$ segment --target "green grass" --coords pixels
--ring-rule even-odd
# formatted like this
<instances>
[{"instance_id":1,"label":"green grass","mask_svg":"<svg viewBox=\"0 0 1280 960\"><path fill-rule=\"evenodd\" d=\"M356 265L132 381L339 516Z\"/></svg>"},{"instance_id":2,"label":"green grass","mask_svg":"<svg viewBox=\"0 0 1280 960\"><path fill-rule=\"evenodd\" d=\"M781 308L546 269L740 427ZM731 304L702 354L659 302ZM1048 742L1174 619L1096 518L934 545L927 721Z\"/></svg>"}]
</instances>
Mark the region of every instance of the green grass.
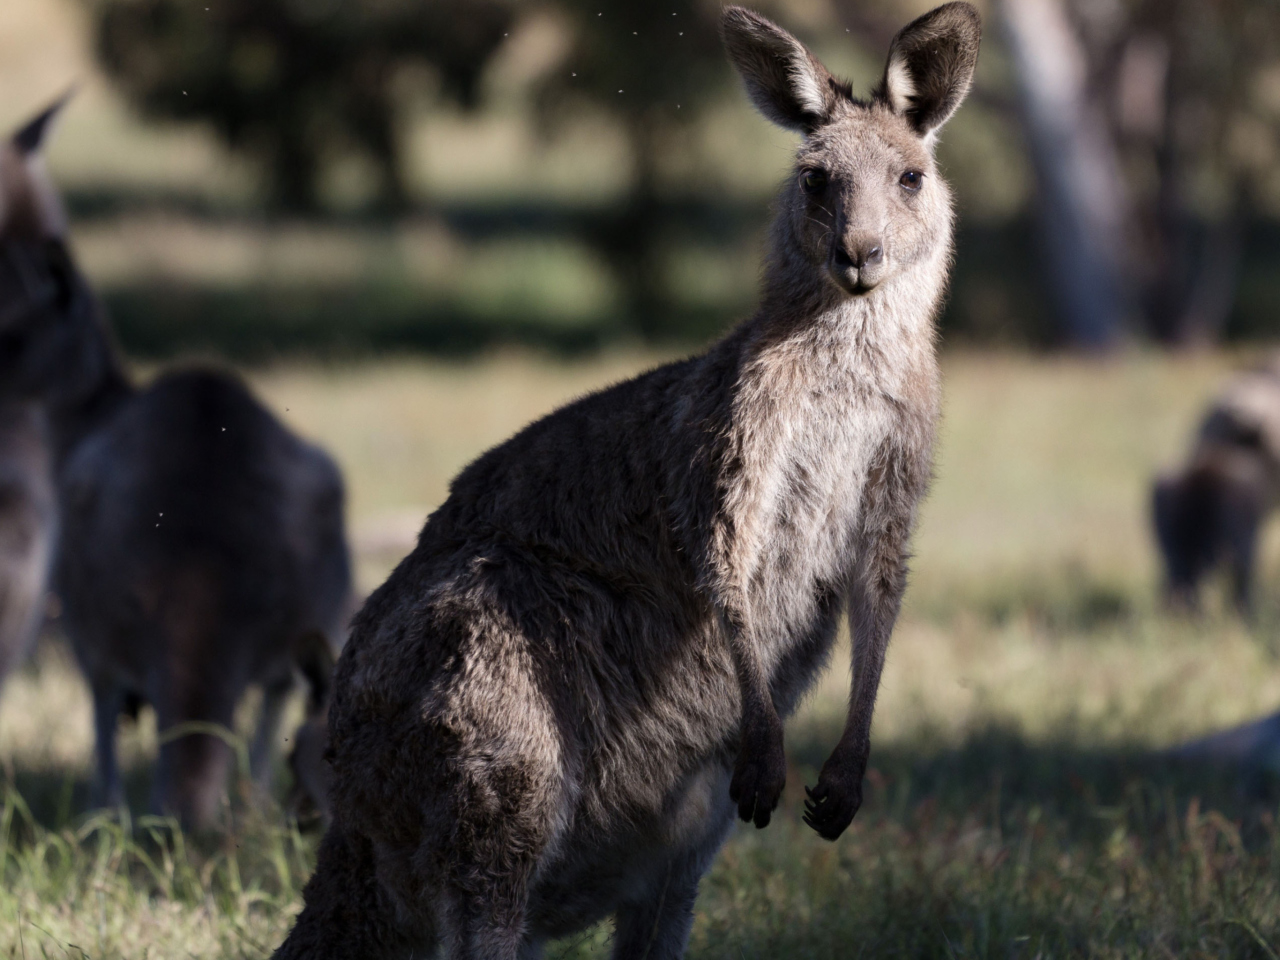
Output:
<instances>
[{"instance_id":1,"label":"green grass","mask_svg":"<svg viewBox=\"0 0 1280 960\"><path fill-rule=\"evenodd\" d=\"M1169 618L1154 601L1158 572L1145 518L1148 483L1155 470L1176 461L1205 399L1239 358L1217 355L1171 358L1135 353L1101 364L1081 360L957 354L946 358L946 410L935 487L921 516L913 581L889 658L877 712L866 806L837 844L823 843L798 821L802 796L839 733L847 667L844 651L788 729L790 773L782 808L770 829L737 829L703 885L690 951L693 957L1280 957L1280 836L1277 785L1225 771L1174 765L1160 752L1172 743L1275 710L1280 703L1280 541L1272 528L1264 545L1262 614L1250 628L1215 607L1199 622ZM90 760L90 725L85 686L59 644L50 642L0 697L0 761L27 804L10 792L0 814L0 957L263 957L282 938L296 912L317 839L276 811L234 803L226 835L185 839L164 822L139 819L130 827L84 809ZM375 586L409 544L424 514L445 495L449 478L474 455L557 403L663 359L649 353L615 353L575 362L509 352L461 363L404 359L369 365L285 365L250 376L271 407L336 453L347 474L361 588ZM133 808L142 810L156 732L146 713L120 734ZM551 957L607 956L609 931L604 926L548 950ZM252 703L237 726L249 729Z\"/></svg>"}]
</instances>

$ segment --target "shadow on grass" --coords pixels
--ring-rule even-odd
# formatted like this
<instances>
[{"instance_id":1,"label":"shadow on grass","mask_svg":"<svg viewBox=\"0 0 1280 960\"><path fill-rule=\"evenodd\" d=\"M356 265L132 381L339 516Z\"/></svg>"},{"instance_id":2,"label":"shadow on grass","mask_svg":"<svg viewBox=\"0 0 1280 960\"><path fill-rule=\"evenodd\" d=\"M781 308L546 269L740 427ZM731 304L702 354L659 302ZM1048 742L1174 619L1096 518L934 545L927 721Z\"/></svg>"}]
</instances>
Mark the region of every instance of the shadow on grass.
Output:
<instances>
[{"instance_id":1,"label":"shadow on grass","mask_svg":"<svg viewBox=\"0 0 1280 960\"><path fill-rule=\"evenodd\" d=\"M11 785L23 799L34 821L44 829L61 830L74 825L88 814L96 812L91 806L93 786L90 772L80 768L44 768L29 770L18 767L13 772ZM129 809L134 817L148 813L152 774L150 765L123 770L122 780Z\"/></svg>"},{"instance_id":2,"label":"shadow on grass","mask_svg":"<svg viewBox=\"0 0 1280 960\"><path fill-rule=\"evenodd\" d=\"M1097 840L1109 834L1121 810L1129 825L1143 831L1173 815L1182 817L1190 805L1215 810L1247 830L1269 821L1280 799L1280 780L1263 770L1175 758L1163 752L1121 747L1094 747L1067 739L1033 743L1011 728L994 726L974 733L958 745L941 745L942 738L924 731L912 741L873 746L861 820L869 816L907 822L924 809L962 817L984 808L992 825L1006 818L1018 819L1034 808L1083 839ZM81 768L15 768L11 781L40 825L59 830L90 811L91 773ZM791 763L786 802L798 808L804 783L812 786L840 731L821 723L788 730L787 748ZM144 764L125 771L124 780L129 807L135 816L148 812L152 767Z\"/></svg>"},{"instance_id":3,"label":"shadow on grass","mask_svg":"<svg viewBox=\"0 0 1280 960\"><path fill-rule=\"evenodd\" d=\"M329 357L412 351L453 357L513 343L569 356L616 343L638 341L679 346L703 344L751 311L756 292L734 284L710 294L697 282L667 277L652 303L633 289L615 309L569 317L553 303L540 311L518 293L499 310L485 311L458 294L452 299L399 280L375 279L342 286L330 282L227 287L139 282L103 291L125 350L144 357L161 358L184 352L213 352L233 360L254 361L292 353ZM998 227L963 223L952 292L938 321L945 335L961 341L1048 345L1053 341L1033 284L1029 220ZM515 199L500 203L442 202L407 214L437 220L454 237L467 243L565 241L580 243L609 260L608 251L631 229L625 208ZM697 194L663 199L651 213L661 228L657 261L680 260L687 247L740 254L743 239L759 235L767 219L767 205L757 199L716 201ZM197 195L89 189L70 192L66 198L76 222L106 221L140 211L164 211L198 223L264 226L260 209L222 204ZM385 232L400 221L387 215L337 214L314 221L340 230ZM625 278L606 268L613 281L626 287Z\"/></svg>"},{"instance_id":4,"label":"shadow on grass","mask_svg":"<svg viewBox=\"0 0 1280 960\"><path fill-rule=\"evenodd\" d=\"M148 285L107 290L102 297L121 342L131 355L159 359L179 353L212 353L240 361L258 361L299 354L325 359L370 356L388 352L409 351L448 356L469 356L501 344L527 346L566 356L588 353L626 336L619 319L607 315L569 324L537 313L508 313L498 316L484 315L407 290L352 287L337 289L276 288L214 289L173 285Z\"/></svg>"},{"instance_id":5,"label":"shadow on grass","mask_svg":"<svg viewBox=\"0 0 1280 960\"><path fill-rule=\"evenodd\" d=\"M798 820L805 783L812 784L837 732L804 728L791 731L787 747L794 762L782 808L766 832L740 826L703 886L691 957L911 957L932 958L1165 957L1276 958L1280 935L1280 841L1274 821L1274 794L1219 768L1182 764L1145 750L1097 748L1065 739L1055 743L1033 743L1012 730L992 726L953 746L926 732L914 742L873 747L863 810L835 845L822 841Z\"/></svg>"},{"instance_id":6,"label":"shadow on grass","mask_svg":"<svg viewBox=\"0 0 1280 960\"><path fill-rule=\"evenodd\" d=\"M1245 788L1238 777L1212 767L1180 765L1149 751L1092 747L1065 738L1055 743L1032 742L1010 729L989 727L952 746L927 733L910 742L875 747L865 808L837 844L825 843L799 822L803 783L813 783L835 731L816 727L791 730L788 745L794 763L783 804L767 831L739 826L702 885L689 957L824 957L1018 958L1079 956L1275 958L1280 935L1280 844L1272 817L1273 795ZM193 853L189 901L227 886L232 880L197 881L206 863L236 863L235 884L262 883L277 891L272 910L293 902L310 862L311 845L271 824L262 824L205 853ZM41 826L81 822L88 783L77 775L18 770L14 778ZM548 948L550 959L608 956L608 924ZM261 835L295 864L282 874L273 860L254 852ZM145 770L129 778L135 812L146 802ZM155 885L136 864L120 881ZM35 868L19 857L9 867L18 882ZM225 897L228 915L244 909ZM88 854L72 852L88 873ZM141 864L150 847L130 855ZM266 948L235 955L266 955Z\"/></svg>"},{"instance_id":7,"label":"shadow on grass","mask_svg":"<svg viewBox=\"0 0 1280 960\"><path fill-rule=\"evenodd\" d=\"M1110 836L1119 821L1142 833L1181 816L1191 807L1219 812L1248 834L1270 823L1280 797L1280 781L1264 770L1223 763L1186 760L1140 747L1092 746L1068 736L1048 741L1031 741L1012 728L993 726L974 732L958 745L945 745L942 736L923 731L913 742L873 745L866 786L867 811L901 821L912 818L922 807L951 815L967 815L985 807L991 824L998 826L1005 818L1019 819L1034 809L1084 841L1095 842ZM788 749L799 774L811 785L840 732L815 725L798 729L790 735Z\"/></svg>"}]
</instances>

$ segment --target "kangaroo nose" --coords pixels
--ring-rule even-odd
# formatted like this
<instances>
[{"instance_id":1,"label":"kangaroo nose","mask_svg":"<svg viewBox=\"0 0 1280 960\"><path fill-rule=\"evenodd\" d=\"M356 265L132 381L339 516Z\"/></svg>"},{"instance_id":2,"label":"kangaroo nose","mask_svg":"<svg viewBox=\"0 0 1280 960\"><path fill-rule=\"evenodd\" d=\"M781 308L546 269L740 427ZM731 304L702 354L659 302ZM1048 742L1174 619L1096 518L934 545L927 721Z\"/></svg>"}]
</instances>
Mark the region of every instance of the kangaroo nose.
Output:
<instances>
[{"instance_id":1,"label":"kangaroo nose","mask_svg":"<svg viewBox=\"0 0 1280 960\"><path fill-rule=\"evenodd\" d=\"M877 286L884 276L885 253L881 242L875 237L847 235L835 241L831 250L828 271L833 281L848 293L853 294L866 291Z\"/></svg>"},{"instance_id":2,"label":"kangaroo nose","mask_svg":"<svg viewBox=\"0 0 1280 960\"><path fill-rule=\"evenodd\" d=\"M851 244L839 244L835 251L835 259L838 265L844 267L852 267L860 270L865 267L881 263L884 255L882 247L876 241Z\"/></svg>"}]
</instances>

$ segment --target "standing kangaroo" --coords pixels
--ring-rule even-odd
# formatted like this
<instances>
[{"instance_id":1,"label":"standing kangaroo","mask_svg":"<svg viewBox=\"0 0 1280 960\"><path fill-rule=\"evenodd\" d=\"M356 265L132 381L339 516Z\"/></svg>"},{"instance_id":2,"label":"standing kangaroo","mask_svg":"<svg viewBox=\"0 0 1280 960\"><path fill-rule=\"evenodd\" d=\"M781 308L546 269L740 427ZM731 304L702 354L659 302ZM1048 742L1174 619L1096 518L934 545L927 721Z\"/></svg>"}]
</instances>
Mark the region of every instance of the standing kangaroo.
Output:
<instances>
[{"instance_id":1,"label":"standing kangaroo","mask_svg":"<svg viewBox=\"0 0 1280 960\"><path fill-rule=\"evenodd\" d=\"M471 957L534 957L542 944L614 915L616 958L681 956L700 879L737 815L765 827L785 785L783 721L828 661L842 610L851 615L854 676L846 727L811 794L805 821L826 839L837 839L860 807L875 695L906 578L908 539L929 476L940 393L933 322L951 259L952 203L933 161L934 135L965 97L976 61L981 25L971 5L951 2L908 25L893 41L882 81L869 101L858 101L794 37L752 12L733 6L723 12L724 41L753 101L767 117L805 137L778 204L758 312L702 356L658 369L566 406L485 454L460 474L411 553L364 605L337 666L329 715L332 817L300 917L276 958Z\"/></svg>"},{"instance_id":2,"label":"standing kangaroo","mask_svg":"<svg viewBox=\"0 0 1280 960\"><path fill-rule=\"evenodd\" d=\"M34 238L10 238L3 243L4 264L27 280L27 298L0 316L0 395L40 401L49 418L61 527L53 572L68 636L93 690L99 801L117 805L123 799L114 743L117 717L145 700L155 707L162 740L152 806L175 814L187 825L206 826L215 818L227 779L231 750L221 738L186 724L232 725L234 709L249 683L264 687L261 725L250 755L255 778L269 777L277 724L292 681L298 646L319 631L336 641L350 591L350 567L344 529L344 491L338 469L325 453L295 437L234 378L219 372L192 370L166 373L142 390L132 384L121 367L97 304L57 229ZM52 109L14 140L26 158L36 158ZM27 183L51 212L47 222L61 224L56 195L46 180Z\"/></svg>"}]
</instances>

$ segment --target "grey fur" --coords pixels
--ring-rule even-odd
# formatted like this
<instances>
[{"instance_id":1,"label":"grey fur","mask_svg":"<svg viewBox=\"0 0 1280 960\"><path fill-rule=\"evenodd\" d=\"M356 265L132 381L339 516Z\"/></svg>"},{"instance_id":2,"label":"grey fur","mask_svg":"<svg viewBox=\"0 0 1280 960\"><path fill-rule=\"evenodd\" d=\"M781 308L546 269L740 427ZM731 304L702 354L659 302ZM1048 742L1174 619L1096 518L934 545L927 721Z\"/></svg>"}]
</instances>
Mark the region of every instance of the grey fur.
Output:
<instances>
[{"instance_id":1,"label":"grey fur","mask_svg":"<svg viewBox=\"0 0 1280 960\"><path fill-rule=\"evenodd\" d=\"M731 7L723 14L727 45L756 102L774 119L816 116L779 198L759 311L702 356L654 370L560 409L479 458L456 478L447 501L428 519L416 548L364 605L337 667L329 716L333 815L301 916L277 958L534 957L543 943L613 915L617 958L668 958L682 955L701 878L737 814L764 827L781 796L786 771L781 724L827 662L842 611L849 610L855 643L848 723L812 794L806 819L823 837L837 838L859 809L876 689L906 577L908 539L929 475L940 393L932 319L945 285L953 226L949 193L912 118L882 99L861 104L828 84L799 42L754 13ZM936 15L963 31L976 30L976 19L949 6ZM814 90L836 92L816 113ZM933 29L940 22L926 17L908 30ZM917 76L920 91L939 86Z\"/></svg>"},{"instance_id":2,"label":"grey fur","mask_svg":"<svg viewBox=\"0 0 1280 960\"><path fill-rule=\"evenodd\" d=\"M1243 774L1267 774L1274 776L1280 773L1280 712L1172 748L1167 755L1177 760L1238 768Z\"/></svg>"},{"instance_id":3,"label":"grey fur","mask_svg":"<svg viewBox=\"0 0 1280 960\"><path fill-rule=\"evenodd\" d=\"M2 403L0 407L0 684L29 652L43 618L49 568L56 528L53 487L43 415L36 404Z\"/></svg>"},{"instance_id":4,"label":"grey fur","mask_svg":"<svg viewBox=\"0 0 1280 960\"><path fill-rule=\"evenodd\" d=\"M319 816L325 827L329 825L331 780L329 765L325 756L328 745L328 713L334 658L332 645L327 638L317 632L298 646L298 667L309 682L310 692L304 722L294 731L288 761L295 782L286 806L301 820L313 814Z\"/></svg>"},{"instance_id":5,"label":"grey fur","mask_svg":"<svg viewBox=\"0 0 1280 960\"><path fill-rule=\"evenodd\" d=\"M1234 602L1243 614L1251 610L1256 548L1263 520L1280 500L1280 356L1268 363L1235 376L1211 405L1198 431L1186 463L1176 471L1163 474L1155 480L1152 502L1154 527L1164 561L1166 597L1173 606L1195 610L1199 605L1199 586L1204 577L1220 564L1225 564L1231 573Z\"/></svg>"},{"instance_id":6,"label":"grey fur","mask_svg":"<svg viewBox=\"0 0 1280 960\"><path fill-rule=\"evenodd\" d=\"M50 420L61 529L54 572L68 636L93 689L98 763L97 800L115 805L123 800L114 744L117 717L145 701L155 705L161 733L175 733L161 748L152 807L174 813L187 825L208 826L217 814L230 764L230 749L220 737L174 729L191 722L231 726L235 706L250 683L264 687L263 716L251 756L255 777L268 778L280 710L292 683L298 645L319 630L337 645L350 590L341 476L328 455L293 435L231 375L205 370L169 371L141 390L130 382L119 362L98 305L60 235L38 234L8 239L0 250L14 277L26 278L27 294L10 297L0 319L0 397L41 402ZM56 195L47 187L41 193L39 222L46 223Z\"/></svg>"},{"instance_id":7,"label":"grey fur","mask_svg":"<svg viewBox=\"0 0 1280 960\"><path fill-rule=\"evenodd\" d=\"M0 403L0 684L29 652L42 621L57 525L50 450L45 419L38 403L8 400ZM39 162L39 149L63 101L58 101L0 146L0 252L10 241L33 242L59 238L62 225L61 209ZM0 265L0 317L21 306L27 299L29 278L14 271L14 264L6 262Z\"/></svg>"}]
</instances>

